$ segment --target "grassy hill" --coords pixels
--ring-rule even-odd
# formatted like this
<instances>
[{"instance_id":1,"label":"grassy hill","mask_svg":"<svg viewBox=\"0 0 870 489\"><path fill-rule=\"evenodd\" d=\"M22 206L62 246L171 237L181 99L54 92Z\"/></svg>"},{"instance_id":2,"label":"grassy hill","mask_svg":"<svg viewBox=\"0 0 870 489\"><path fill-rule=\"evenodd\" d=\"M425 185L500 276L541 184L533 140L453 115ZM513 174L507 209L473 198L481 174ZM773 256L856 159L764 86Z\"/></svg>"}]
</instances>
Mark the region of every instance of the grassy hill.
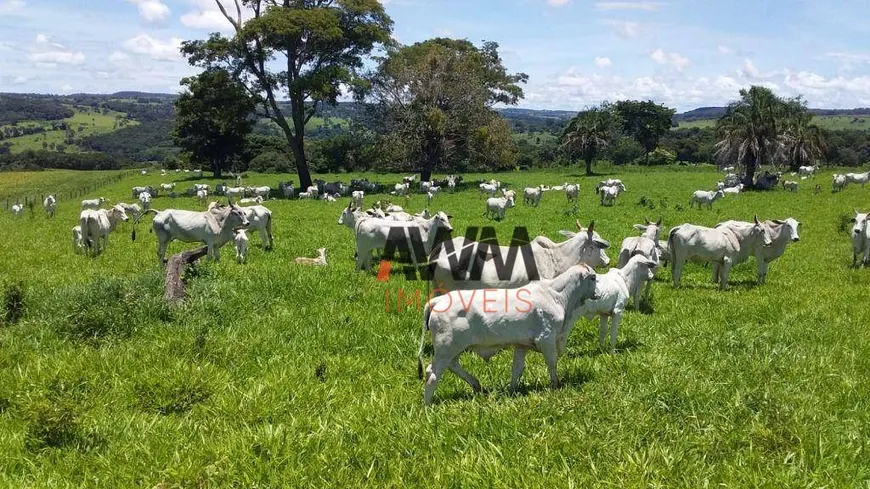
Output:
<instances>
[{"instance_id":1,"label":"grassy hill","mask_svg":"<svg viewBox=\"0 0 870 489\"><path fill-rule=\"evenodd\" d=\"M849 130L870 131L870 115L816 115L813 119L813 123L824 129L831 130ZM716 119L698 119L678 122L678 128L691 128L695 127L702 128L709 128L715 126Z\"/></svg>"},{"instance_id":2,"label":"grassy hill","mask_svg":"<svg viewBox=\"0 0 870 489\"><path fill-rule=\"evenodd\" d=\"M121 128L137 125L137 121L127 119L127 114L106 109L101 109L85 106L71 106L73 115L60 121L23 121L16 124L20 128L37 127L45 128L44 132L8 138L1 141L9 143L11 152L19 152L29 150L38 150L55 148L59 145L63 146L65 151L77 152L81 149L73 143L70 136L73 140L93 135L109 133ZM59 122L64 123L65 129L57 128Z\"/></svg>"}]
</instances>

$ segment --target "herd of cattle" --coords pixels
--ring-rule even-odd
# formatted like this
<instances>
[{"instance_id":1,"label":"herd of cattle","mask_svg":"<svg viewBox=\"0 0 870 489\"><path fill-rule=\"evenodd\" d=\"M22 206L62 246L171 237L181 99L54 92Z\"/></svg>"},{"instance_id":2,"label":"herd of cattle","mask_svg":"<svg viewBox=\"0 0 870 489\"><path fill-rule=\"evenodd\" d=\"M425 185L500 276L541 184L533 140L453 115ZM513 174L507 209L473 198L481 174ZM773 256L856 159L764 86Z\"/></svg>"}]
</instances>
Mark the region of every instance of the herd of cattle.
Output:
<instances>
[{"instance_id":1,"label":"herd of cattle","mask_svg":"<svg viewBox=\"0 0 870 489\"><path fill-rule=\"evenodd\" d=\"M578 219L576 231L559 231L566 239L558 243L540 235L525 245L514 248L450 237L452 216L440 211L431 214L427 208L442 187L454 192L461 178L451 175L439 182L421 182L417 189L426 196L427 209L415 215L388 201L377 201L367 210L362 209L367 190L386 192L389 188L359 179L349 185L320 182L297 193L291 184L278 184L281 194L300 198L349 197L337 221L351 230L356 244L356 269L367 270L388 248L410 250L406 259L417 266L428 266L436 292L425 306L417 368L423 376L422 355L427 329L431 334L434 358L425 370L424 403L429 404L443 372L451 370L477 391L481 383L459 365L459 354L470 349L486 360L504 348L514 348L510 387L514 389L524 368L526 354L531 350L543 353L553 387L557 385L556 362L577 319L599 317L599 346L604 349L609 334L611 348L615 347L620 323L629 301L637 307L649 298L651 282L660 266L670 266L673 285L679 288L684 267L688 261L712 264L712 280L726 289L730 268L755 257L758 284L765 283L770 264L785 253L788 244L800 241L799 222L793 218L746 222L729 220L708 228L684 222L663 235L660 222L645 221L634 226L640 234L622 240L617 266L600 275L594 269L611 265L606 251L611 245L594 230L594 221L584 228ZM73 243L77 252L99 254L118 225L134 216L132 239L137 222L148 214L154 214L151 228L157 239L157 255L162 264L170 241L194 242L206 245L210 259L219 260L221 246L233 241L238 261L245 261L247 250L246 230L259 230L264 248L273 247L272 212L261 204L272 195L270 187L242 187L237 180L237 186L217 185L213 194L227 197L228 204L209 203L205 211L151 209L151 199L163 192L175 193L175 183L132 188L133 204L118 203L106 209L104 198L82 200L79 222L73 229ZM495 180L479 183L479 196L487 196L484 214L500 220L515 203L516 193ZM851 235L854 265L870 265L870 214L855 212ZM743 186L731 173L711 191L695 191L689 203L709 206L728 193L739 193ZM581 186L565 182L560 185L524 188L524 205L538 206L545 191L564 191L567 203L576 205ZM595 186L603 205L611 205L627 188L620 180L609 179ZM835 192L850 182L864 184L870 179L869 173L833 176ZM212 187L197 183L186 192L204 204ZM407 197L415 177L406 177L387 193ZM298 257L296 263L326 265L325 248L320 248L317 258ZM51 195L43 202L48 217L54 216L58 201ZM801 167L801 178L812 178L814 167ZM504 273L505 258L514 256L512 268ZM837 187L841 176L846 183Z\"/></svg>"}]
</instances>

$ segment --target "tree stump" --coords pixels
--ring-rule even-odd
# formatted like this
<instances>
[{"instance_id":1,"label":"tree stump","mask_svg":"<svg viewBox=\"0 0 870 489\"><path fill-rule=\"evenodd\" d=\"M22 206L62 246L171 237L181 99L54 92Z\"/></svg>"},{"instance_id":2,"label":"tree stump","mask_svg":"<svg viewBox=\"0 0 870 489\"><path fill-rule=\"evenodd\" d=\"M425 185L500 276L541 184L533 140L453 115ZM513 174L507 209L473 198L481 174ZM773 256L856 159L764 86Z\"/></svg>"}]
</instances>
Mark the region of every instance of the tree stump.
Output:
<instances>
[{"instance_id":1,"label":"tree stump","mask_svg":"<svg viewBox=\"0 0 870 489\"><path fill-rule=\"evenodd\" d=\"M185 266L193 263L200 258L207 255L208 247L202 247L198 249L191 250L176 254L170 257L165 269L165 293L164 298L166 302L175 303L182 301L186 297L185 284L182 275Z\"/></svg>"}]
</instances>

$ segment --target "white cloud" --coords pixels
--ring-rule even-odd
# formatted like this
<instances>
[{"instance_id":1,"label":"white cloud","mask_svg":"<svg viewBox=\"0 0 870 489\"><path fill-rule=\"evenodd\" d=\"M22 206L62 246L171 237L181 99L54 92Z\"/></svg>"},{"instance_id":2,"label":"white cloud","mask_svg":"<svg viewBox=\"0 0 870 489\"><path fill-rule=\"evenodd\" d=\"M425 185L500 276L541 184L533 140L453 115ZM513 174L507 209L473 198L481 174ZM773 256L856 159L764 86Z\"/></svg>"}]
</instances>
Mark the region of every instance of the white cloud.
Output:
<instances>
[{"instance_id":1,"label":"white cloud","mask_svg":"<svg viewBox=\"0 0 870 489\"><path fill-rule=\"evenodd\" d=\"M594 62L596 66L601 68L608 67L612 66L612 63L609 57L596 57Z\"/></svg>"},{"instance_id":2,"label":"white cloud","mask_svg":"<svg viewBox=\"0 0 870 489\"><path fill-rule=\"evenodd\" d=\"M18 75L20 76L16 76L12 81L12 84L17 85L25 84L29 81L29 77Z\"/></svg>"},{"instance_id":3,"label":"white cloud","mask_svg":"<svg viewBox=\"0 0 870 489\"><path fill-rule=\"evenodd\" d=\"M181 56L179 50L184 39L174 37L164 41L154 38L146 34L140 34L123 42L123 48L128 51L135 54L146 55L155 60L168 61L178 60Z\"/></svg>"},{"instance_id":4,"label":"white cloud","mask_svg":"<svg viewBox=\"0 0 870 489\"><path fill-rule=\"evenodd\" d=\"M186 26L201 29L206 29L222 31L227 31L233 28L221 12L214 10L198 10L189 12L181 16L181 23Z\"/></svg>"},{"instance_id":5,"label":"white cloud","mask_svg":"<svg viewBox=\"0 0 870 489\"><path fill-rule=\"evenodd\" d=\"M118 63L126 61L130 59L129 55L120 51L114 51L107 58L109 62L114 63Z\"/></svg>"},{"instance_id":6,"label":"white cloud","mask_svg":"<svg viewBox=\"0 0 870 489\"><path fill-rule=\"evenodd\" d=\"M659 10L661 4L657 2L641 1L606 1L602 2L595 2L595 10L604 10L608 11L615 10L631 10L654 11Z\"/></svg>"},{"instance_id":7,"label":"white cloud","mask_svg":"<svg viewBox=\"0 0 870 489\"><path fill-rule=\"evenodd\" d=\"M864 53L836 52L830 52L825 54L825 56L837 59L840 59L847 62L863 62L870 63L870 52Z\"/></svg>"},{"instance_id":8,"label":"white cloud","mask_svg":"<svg viewBox=\"0 0 870 489\"><path fill-rule=\"evenodd\" d=\"M63 84L65 85L61 86L60 90L64 92L70 92L74 89L73 88L70 84Z\"/></svg>"},{"instance_id":9,"label":"white cloud","mask_svg":"<svg viewBox=\"0 0 870 489\"><path fill-rule=\"evenodd\" d=\"M26 5L27 5L25 1L21 0L0 0L0 16L15 16L24 15Z\"/></svg>"},{"instance_id":10,"label":"white cloud","mask_svg":"<svg viewBox=\"0 0 870 489\"><path fill-rule=\"evenodd\" d=\"M37 52L31 53L27 56L30 60L48 67L53 67L57 64L79 65L84 63L85 59L85 55L81 52L57 51L47 51L43 52Z\"/></svg>"},{"instance_id":11,"label":"white cloud","mask_svg":"<svg viewBox=\"0 0 870 489\"><path fill-rule=\"evenodd\" d=\"M650 58L657 63L667 65L671 65L681 72L690 62L688 58L681 55L679 53L673 52L668 53L659 48L650 53Z\"/></svg>"},{"instance_id":12,"label":"white cloud","mask_svg":"<svg viewBox=\"0 0 870 489\"><path fill-rule=\"evenodd\" d=\"M751 60L747 58L744 60L744 64L741 73L745 76L756 78L760 77L761 75L760 71L755 66Z\"/></svg>"},{"instance_id":13,"label":"white cloud","mask_svg":"<svg viewBox=\"0 0 870 489\"><path fill-rule=\"evenodd\" d=\"M130 3L135 4L142 19L147 23L158 23L163 22L169 18L171 12L168 6L159 0L126 0Z\"/></svg>"},{"instance_id":14,"label":"white cloud","mask_svg":"<svg viewBox=\"0 0 870 489\"><path fill-rule=\"evenodd\" d=\"M719 45L718 48L718 52L722 54L733 54L733 49L727 46L723 45Z\"/></svg>"},{"instance_id":15,"label":"white cloud","mask_svg":"<svg viewBox=\"0 0 870 489\"><path fill-rule=\"evenodd\" d=\"M614 20L605 20L604 23L612 28L613 31L619 36L625 38L632 38L637 37L640 33L640 26L637 22Z\"/></svg>"},{"instance_id":16,"label":"white cloud","mask_svg":"<svg viewBox=\"0 0 870 489\"><path fill-rule=\"evenodd\" d=\"M572 1L570 0L547 0L547 4L551 6L556 8L564 6L570 3Z\"/></svg>"},{"instance_id":17,"label":"white cloud","mask_svg":"<svg viewBox=\"0 0 870 489\"><path fill-rule=\"evenodd\" d=\"M434 30L434 32L437 36L442 37L450 37L454 36L454 32L452 30L445 28L439 28Z\"/></svg>"}]
</instances>

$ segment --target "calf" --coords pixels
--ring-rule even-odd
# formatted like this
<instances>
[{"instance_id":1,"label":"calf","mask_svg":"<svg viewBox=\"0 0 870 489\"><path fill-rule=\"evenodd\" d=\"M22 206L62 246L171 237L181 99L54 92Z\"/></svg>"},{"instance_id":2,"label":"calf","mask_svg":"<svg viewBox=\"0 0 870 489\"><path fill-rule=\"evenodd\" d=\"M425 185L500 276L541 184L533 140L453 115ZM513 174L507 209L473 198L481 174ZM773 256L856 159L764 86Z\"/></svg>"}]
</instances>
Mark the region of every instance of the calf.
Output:
<instances>
[{"instance_id":1,"label":"calf","mask_svg":"<svg viewBox=\"0 0 870 489\"><path fill-rule=\"evenodd\" d=\"M299 264L318 266L323 266L327 265L326 254L326 248L318 248L318 257L314 258L304 257L297 257L294 261Z\"/></svg>"},{"instance_id":2,"label":"calf","mask_svg":"<svg viewBox=\"0 0 870 489\"><path fill-rule=\"evenodd\" d=\"M197 199L199 200L200 206L204 204L208 197L208 191L204 189L201 189L196 191Z\"/></svg>"},{"instance_id":3,"label":"calf","mask_svg":"<svg viewBox=\"0 0 870 489\"><path fill-rule=\"evenodd\" d=\"M100 207L106 200L105 198L101 197L96 199L87 199L81 201L81 209L83 210L87 209L91 209L95 210L100 208Z\"/></svg>"},{"instance_id":4,"label":"calf","mask_svg":"<svg viewBox=\"0 0 870 489\"><path fill-rule=\"evenodd\" d=\"M86 252L87 248L83 236L81 225L77 225L72 228L72 238L74 253L79 254Z\"/></svg>"},{"instance_id":5,"label":"calf","mask_svg":"<svg viewBox=\"0 0 870 489\"><path fill-rule=\"evenodd\" d=\"M712 209L712 205L716 200L721 199L725 195L723 190L718 190L714 192L698 190L694 192L689 201L690 207L693 207L694 203L697 203L700 211L702 204L707 204L708 209Z\"/></svg>"},{"instance_id":6,"label":"calf","mask_svg":"<svg viewBox=\"0 0 870 489\"><path fill-rule=\"evenodd\" d=\"M849 182L848 181L845 175L839 174L834 174L832 181L832 192L838 192L845 188Z\"/></svg>"},{"instance_id":7,"label":"calf","mask_svg":"<svg viewBox=\"0 0 870 489\"><path fill-rule=\"evenodd\" d=\"M788 190L792 192L797 192L798 190L798 186L799 186L798 182L787 180L782 181L782 186L784 190Z\"/></svg>"},{"instance_id":8,"label":"calf","mask_svg":"<svg viewBox=\"0 0 870 489\"><path fill-rule=\"evenodd\" d=\"M855 217L851 219L853 226L851 235L851 239L853 252L853 266L859 266L870 265L870 213L860 213L855 209Z\"/></svg>"},{"instance_id":9,"label":"calf","mask_svg":"<svg viewBox=\"0 0 870 489\"><path fill-rule=\"evenodd\" d=\"M430 405L436 388L445 370L454 372L477 392L481 387L479 381L459 365L458 358L464 351L471 350L487 360L503 349L514 347L514 358L511 373L510 390L515 390L525 364L525 358L529 350L542 352L549 372L551 388L558 387L557 365L558 357L565 352L567 339L587 301L596 297L596 273L583 264L571 268L556 278L534 282L522 288L504 289L489 289L482 291L455 291L432 299L425 305L418 357L418 375L423 376L422 355L427 329L431 332L433 351L432 363L425 368L424 405ZM473 300L475 295L482 296L478 301Z\"/></svg>"},{"instance_id":10,"label":"calf","mask_svg":"<svg viewBox=\"0 0 870 489\"><path fill-rule=\"evenodd\" d=\"M43 203L44 207L46 213L49 218L53 218L56 211L57 201L54 195L50 195L45 198Z\"/></svg>"},{"instance_id":11,"label":"calf","mask_svg":"<svg viewBox=\"0 0 870 489\"><path fill-rule=\"evenodd\" d=\"M579 196L580 187L579 184L572 184L565 187L566 196L569 203L577 203Z\"/></svg>"},{"instance_id":12,"label":"calf","mask_svg":"<svg viewBox=\"0 0 870 489\"><path fill-rule=\"evenodd\" d=\"M530 206L539 206L543 192L543 185L539 185L538 187L532 188L524 188L524 204Z\"/></svg>"},{"instance_id":13,"label":"calf","mask_svg":"<svg viewBox=\"0 0 870 489\"><path fill-rule=\"evenodd\" d=\"M236 228L234 231L234 243L236 251L236 259L238 263L246 263L246 258L248 245L248 241L249 241L244 228Z\"/></svg>"},{"instance_id":14,"label":"calf","mask_svg":"<svg viewBox=\"0 0 870 489\"><path fill-rule=\"evenodd\" d=\"M513 198L504 198L506 197L498 198L493 197L488 199L487 198L485 211L483 215L492 219L501 220L505 219L505 214L506 208L514 207L515 203Z\"/></svg>"},{"instance_id":15,"label":"calf","mask_svg":"<svg viewBox=\"0 0 870 489\"><path fill-rule=\"evenodd\" d=\"M112 209L101 209L98 210L88 209L83 210L80 215L80 227L83 241L88 248L93 250L94 256L99 255L108 245L108 238L110 233L115 230L118 224L123 221L127 221L128 217L123 207L119 205L115 205Z\"/></svg>"},{"instance_id":16,"label":"calf","mask_svg":"<svg viewBox=\"0 0 870 489\"><path fill-rule=\"evenodd\" d=\"M22 204L13 204L11 208L11 211L14 217L19 217L22 215L24 207Z\"/></svg>"},{"instance_id":17,"label":"calf","mask_svg":"<svg viewBox=\"0 0 870 489\"><path fill-rule=\"evenodd\" d=\"M139 194L138 198L142 206L143 211L149 211L152 197L150 193L146 192L143 192Z\"/></svg>"}]
</instances>

